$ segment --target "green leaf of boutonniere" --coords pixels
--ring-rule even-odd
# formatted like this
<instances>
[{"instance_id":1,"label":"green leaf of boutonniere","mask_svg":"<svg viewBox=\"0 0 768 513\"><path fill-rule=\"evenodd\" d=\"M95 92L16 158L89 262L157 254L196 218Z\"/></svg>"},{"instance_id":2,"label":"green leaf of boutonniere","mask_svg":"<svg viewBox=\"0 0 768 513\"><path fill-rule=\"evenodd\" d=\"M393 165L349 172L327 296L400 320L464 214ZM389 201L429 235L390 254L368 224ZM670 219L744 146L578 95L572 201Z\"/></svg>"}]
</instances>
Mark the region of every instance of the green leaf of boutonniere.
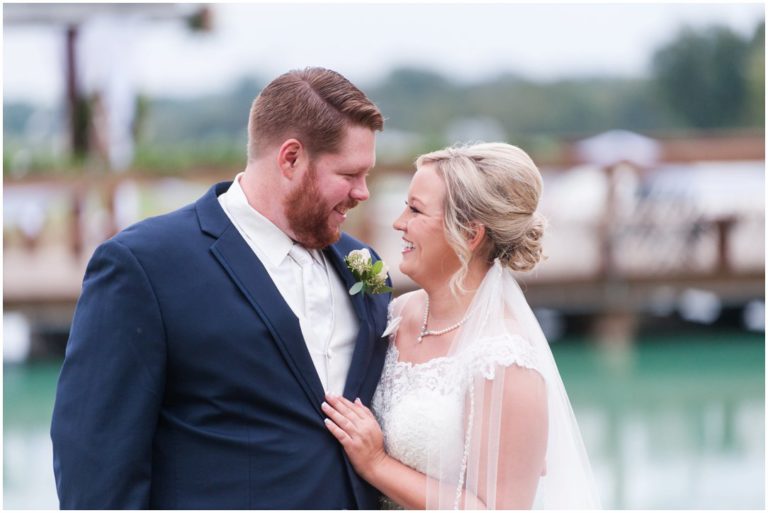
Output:
<instances>
[{"instance_id":1,"label":"green leaf of boutonniere","mask_svg":"<svg viewBox=\"0 0 768 513\"><path fill-rule=\"evenodd\" d=\"M365 284L361 281L357 281L349 290L349 295L354 295L358 293L363 289L364 285Z\"/></svg>"}]
</instances>

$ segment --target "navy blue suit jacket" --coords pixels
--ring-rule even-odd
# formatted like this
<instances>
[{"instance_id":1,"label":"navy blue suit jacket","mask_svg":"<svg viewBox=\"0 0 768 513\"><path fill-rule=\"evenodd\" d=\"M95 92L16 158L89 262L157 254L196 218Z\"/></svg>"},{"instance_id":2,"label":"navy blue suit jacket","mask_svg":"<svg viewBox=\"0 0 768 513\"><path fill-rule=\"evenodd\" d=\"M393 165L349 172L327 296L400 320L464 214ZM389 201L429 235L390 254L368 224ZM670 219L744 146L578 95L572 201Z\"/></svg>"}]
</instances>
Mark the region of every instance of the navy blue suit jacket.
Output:
<instances>
[{"instance_id":1,"label":"navy blue suit jacket","mask_svg":"<svg viewBox=\"0 0 768 513\"><path fill-rule=\"evenodd\" d=\"M340 445L325 428L321 408L323 389L303 339L298 320L280 294L265 269L223 211L216 198L230 186L220 182L195 203L172 213L140 222L99 246L89 263L74 318L57 391L51 431L56 481L61 507L67 509L251 509L376 509L378 493L354 472ZM380 375L387 344L383 338L389 293L374 296L359 294L351 298L360 325L344 395L370 403ZM346 234L324 252L348 288L355 282L342 260L349 251L366 246Z\"/></svg>"}]
</instances>

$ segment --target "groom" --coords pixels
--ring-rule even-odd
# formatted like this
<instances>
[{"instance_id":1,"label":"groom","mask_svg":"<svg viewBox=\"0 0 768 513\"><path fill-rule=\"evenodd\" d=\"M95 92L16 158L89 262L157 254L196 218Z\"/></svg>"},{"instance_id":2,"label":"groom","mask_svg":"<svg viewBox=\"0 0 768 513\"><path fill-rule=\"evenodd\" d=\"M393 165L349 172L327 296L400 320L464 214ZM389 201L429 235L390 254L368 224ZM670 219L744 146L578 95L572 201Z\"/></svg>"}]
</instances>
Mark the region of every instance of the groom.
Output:
<instances>
[{"instance_id":1,"label":"groom","mask_svg":"<svg viewBox=\"0 0 768 513\"><path fill-rule=\"evenodd\" d=\"M62 509L375 509L378 493L354 472L341 447L327 430L320 407L326 392L369 403L381 372L386 345L383 339L389 295L348 295L355 280L344 264L344 255L366 246L339 230L349 210L369 197L365 179L375 160L375 132L384 128L381 112L361 91L339 74L319 67L284 74L269 84L253 102L249 119L248 164L232 183L219 183L193 204L172 213L140 222L101 245L90 259L73 322L57 393L51 431L57 489Z\"/></svg>"}]
</instances>

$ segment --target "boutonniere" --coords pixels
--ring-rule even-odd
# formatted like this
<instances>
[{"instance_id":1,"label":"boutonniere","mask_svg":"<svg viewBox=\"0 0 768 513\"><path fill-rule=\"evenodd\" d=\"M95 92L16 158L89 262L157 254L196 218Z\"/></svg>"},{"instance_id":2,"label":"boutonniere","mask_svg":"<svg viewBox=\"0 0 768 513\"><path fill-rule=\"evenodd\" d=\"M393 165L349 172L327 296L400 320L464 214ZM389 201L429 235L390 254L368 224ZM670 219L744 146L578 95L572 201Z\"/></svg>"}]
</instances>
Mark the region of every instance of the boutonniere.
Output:
<instances>
[{"instance_id":1,"label":"boutonniere","mask_svg":"<svg viewBox=\"0 0 768 513\"><path fill-rule=\"evenodd\" d=\"M356 282L349 290L349 295L354 295L360 292L375 294L390 292L392 289L386 285L388 269L382 259L373 263L371 254L367 248L351 251L344 259L347 266L355 278Z\"/></svg>"}]
</instances>

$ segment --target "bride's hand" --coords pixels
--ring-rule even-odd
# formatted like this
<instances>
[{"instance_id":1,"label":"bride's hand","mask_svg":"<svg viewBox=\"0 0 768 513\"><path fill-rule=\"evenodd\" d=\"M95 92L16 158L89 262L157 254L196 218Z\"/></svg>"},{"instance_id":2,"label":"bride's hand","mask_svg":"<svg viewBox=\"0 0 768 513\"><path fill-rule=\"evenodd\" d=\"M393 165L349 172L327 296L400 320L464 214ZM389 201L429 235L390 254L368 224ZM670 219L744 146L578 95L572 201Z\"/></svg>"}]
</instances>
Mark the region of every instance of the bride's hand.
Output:
<instances>
[{"instance_id":1,"label":"bride's hand","mask_svg":"<svg viewBox=\"0 0 768 513\"><path fill-rule=\"evenodd\" d=\"M356 471L364 478L371 475L376 466L387 458L384 448L382 431L372 412L357 398L354 403L341 396L326 395L326 401L322 405L322 410L329 417L325 421L326 426L342 445Z\"/></svg>"}]
</instances>

